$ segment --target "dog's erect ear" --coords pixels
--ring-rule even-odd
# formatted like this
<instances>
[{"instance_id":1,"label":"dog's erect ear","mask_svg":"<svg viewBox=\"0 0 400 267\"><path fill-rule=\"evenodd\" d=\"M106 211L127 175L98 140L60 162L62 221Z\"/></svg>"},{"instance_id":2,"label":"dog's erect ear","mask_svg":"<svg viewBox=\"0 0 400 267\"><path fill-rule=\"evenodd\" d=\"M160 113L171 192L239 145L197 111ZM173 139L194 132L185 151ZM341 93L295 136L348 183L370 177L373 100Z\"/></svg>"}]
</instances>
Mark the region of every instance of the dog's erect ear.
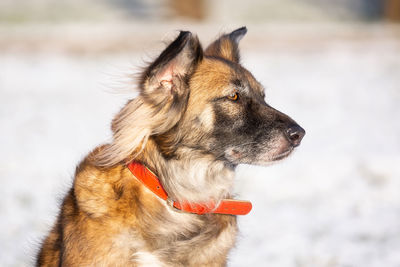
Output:
<instances>
[{"instance_id":1,"label":"dog's erect ear","mask_svg":"<svg viewBox=\"0 0 400 267\"><path fill-rule=\"evenodd\" d=\"M234 62L239 63L240 58L238 45L240 41L247 32L247 27L242 27L228 34L223 35L207 47L205 51L205 55L210 56L220 57Z\"/></svg>"},{"instance_id":2,"label":"dog's erect ear","mask_svg":"<svg viewBox=\"0 0 400 267\"><path fill-rule=\"evenodd\" d=\"M166 132L176 125L181 118L185 111L189 95L188 82L196 67L203 57L203 52L198 39L189 32L182 31L178 36L143 73L140 86L140 96L128 102L116 116L112 122L113 138L112 142L94 155L92 161L99 166L112 166L122 162L131 160L142 151L150 137L162 134Z\"/></svg>"},{"instance_id":3,"label":"dog's erect ear","mask_svg":"<svg viewBox=\"0 0 400 267\"><path fill-rule=\"evenodd\" d=\"M182 88L182 82L187 82L188 78L193 72L198 63L203 59L203 52L198 38L187 31L181 31L179 35L160 55L145 71L142 77L141 83L142 95L149 96L153 94L157 91L157 93L169 93L173 94L182 93L178 91ZM175 84L180 83L181 85Z\"/></svg>"}]
</instances>

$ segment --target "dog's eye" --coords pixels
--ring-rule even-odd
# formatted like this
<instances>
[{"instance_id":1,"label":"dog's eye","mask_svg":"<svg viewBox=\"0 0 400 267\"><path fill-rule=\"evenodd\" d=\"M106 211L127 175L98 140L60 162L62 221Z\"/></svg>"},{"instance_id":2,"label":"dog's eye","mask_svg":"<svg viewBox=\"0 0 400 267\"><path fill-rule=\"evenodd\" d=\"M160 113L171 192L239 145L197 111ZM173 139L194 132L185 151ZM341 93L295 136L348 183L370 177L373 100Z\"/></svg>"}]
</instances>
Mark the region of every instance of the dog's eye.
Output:
<instances>
[{"instance_id":1,"label":"dog's eye","mask_svg":"<svg viewBox=\"0 0 400 267\"><path fill-rule=\"evenodd\" d=\"M233 93L227 96L227 98L233 101L237 101L239 97L239 94L235 92L236 93Z\"/></svg>"}]
</instances>

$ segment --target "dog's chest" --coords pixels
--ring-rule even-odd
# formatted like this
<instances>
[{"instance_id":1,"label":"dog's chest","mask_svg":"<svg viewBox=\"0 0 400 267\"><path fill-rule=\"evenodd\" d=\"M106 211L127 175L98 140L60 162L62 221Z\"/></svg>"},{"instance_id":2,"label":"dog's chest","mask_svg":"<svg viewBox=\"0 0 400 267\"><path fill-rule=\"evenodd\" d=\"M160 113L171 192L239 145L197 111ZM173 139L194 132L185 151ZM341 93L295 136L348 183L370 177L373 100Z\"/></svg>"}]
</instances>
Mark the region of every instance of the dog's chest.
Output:
<instances>
[{"instance_id":1,"label":"dog's chest","mask_svg":"<svg viewBox=\"0 0 400 267\"><path fill-rule=\"evenodd\" d=\"M205 265L214 262L223 262L226 260L226 256L229 251L234 245L236 238L237 229L236 222L236 217L232 216L227 216L215 215L219 217L219 220L212 219L204 223L206 224L190 236L182 235L180 240L173 242L170 249L171 255L176 254L175 256L183 265L196 266Z\"/></svg>"},{"instance_id":2,"label":"dog's chest","mask_svg":"<svg viewBox=\"0 0 400 267\"><path fill-rule=\"evenodd\" d=\"M129 248L130 252L128 261L135 265L142 266L200 266L205 265L216 266L220 266L224 265L229 250L234 246L237 230L236 221L236 217L232 216L213 215L208 218L197 219L190 222L187 216L183 216L180 223L169 224L164 221L165 225L146 227L146 232L134 231L124 231L117 235L113 241L114 247Z\"/></svg>"}]
</instances>

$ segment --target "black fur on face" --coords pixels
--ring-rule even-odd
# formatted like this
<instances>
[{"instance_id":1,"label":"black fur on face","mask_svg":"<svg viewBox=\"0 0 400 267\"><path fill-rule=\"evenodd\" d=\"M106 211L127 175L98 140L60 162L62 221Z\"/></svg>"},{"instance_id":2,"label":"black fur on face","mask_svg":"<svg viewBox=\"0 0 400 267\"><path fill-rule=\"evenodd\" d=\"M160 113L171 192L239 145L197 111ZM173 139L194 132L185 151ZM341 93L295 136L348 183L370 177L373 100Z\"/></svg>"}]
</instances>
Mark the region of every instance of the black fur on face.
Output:
<instances>
[{"instance_id":1,"label":"black fur on face","mask_svg":"<svg viewBox=\"0 0 400 267\"><path fill-rule=\"evenodd\" d=\"M261 96L256 94L250 88L249 92L240 91L237 101L229 105L235 105L239 112L233 115L226 110L225 103L220 103L232 100L223 100L214 102L215 122L215 127L213 131L212 136L215 141L212 146L211 150L214 155L235 165L240 163L255 164L264 164L284 157L294 149L290 143L285 134L288 128L296 124L291 118L268 105Z\"/></svg>"},{"instance_id":2,"label":"black fur on face","mask_svg":"<svg viewBox=\"0 0 400 267\"><path fill-rule=\"evenodd\" d=\"M212 99L212 109L214 121L212 131L204 138L198 141L199 147L207 148L207 152L212 154L217 158L223 160L232 165L244 163L249 164L258 164L262 165L285 157L291 153L295 146L288 135L288 130L294 127L304 134L304 130L293 120L288 116L273 108L266 103L264 99L264 91L262 87L249 72L236 63L227 62L223 61L231 70L231 80L228 86L231 90L234 97L223 95L219 97Z\"/></svg>"}]
</instances>

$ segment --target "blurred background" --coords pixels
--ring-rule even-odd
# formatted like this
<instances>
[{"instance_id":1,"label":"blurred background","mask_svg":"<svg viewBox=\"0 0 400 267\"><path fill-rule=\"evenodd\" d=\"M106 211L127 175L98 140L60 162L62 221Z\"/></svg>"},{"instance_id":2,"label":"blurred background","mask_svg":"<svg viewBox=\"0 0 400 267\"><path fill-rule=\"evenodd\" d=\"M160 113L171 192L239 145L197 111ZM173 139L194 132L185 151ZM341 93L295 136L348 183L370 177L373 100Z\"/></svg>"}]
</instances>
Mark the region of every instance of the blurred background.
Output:
<instances>
[{"instance_id":1,"label":"blurred background","mask_svg":"<svg viewBox=\"0 0 400 267\"><path fill-rule=\"evenodd\" d=\"M0 0L0 11L0 266L31 266L39 244L54 221L58 211L57 204L71 185L75 167L89 150L110 139L110 120L126 101L135 95L132 77L165 47L165 43L174 38L180 29L196 32L204 46L220 34L246 25L249 33L241 42L242 62L266 88L266 99L269 104L293 117L308 132L298 151L287 160L269 167L239 166L236 191L238 198L252 200L253 212L239 219L240 233L236 247L230 255L229 266L330 267L340 266L387 267L400 267L400 24L400 0L245 0L197 0L146 1L142 0Z\"/></svg>"}]
</instances>

